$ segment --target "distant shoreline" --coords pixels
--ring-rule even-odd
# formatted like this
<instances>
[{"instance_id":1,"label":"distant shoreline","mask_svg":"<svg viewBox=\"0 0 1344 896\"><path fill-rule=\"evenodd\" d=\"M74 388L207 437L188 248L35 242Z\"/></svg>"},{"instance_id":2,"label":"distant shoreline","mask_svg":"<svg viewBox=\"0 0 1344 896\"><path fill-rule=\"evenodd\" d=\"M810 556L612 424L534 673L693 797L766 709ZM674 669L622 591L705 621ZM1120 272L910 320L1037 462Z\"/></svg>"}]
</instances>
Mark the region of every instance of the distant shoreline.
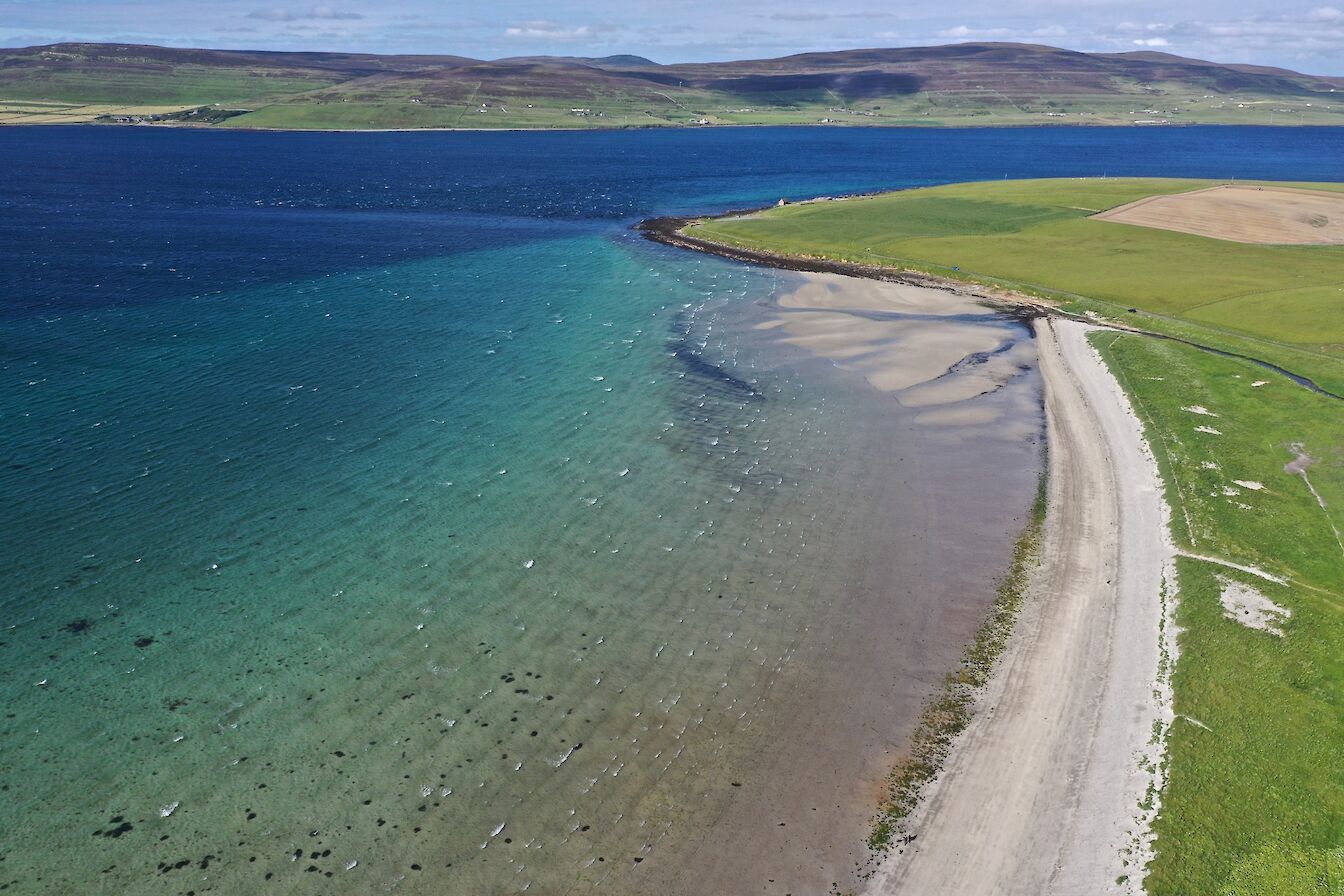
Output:
<instances>
[{"instance_id":1,"label":"distant shoreline","mask_svg":"<svg viewBox=\"0 0 1344 896\"><path fill-rule=\"evenodd\" d=\"M1201 127L1216 128L1268 128L1317 129L1344 128L1344 121L1333 123L1323 122L1270 124L1184 121L1156 124L1090 121L1064 122L1013 122L994 124L948 123L928 124L834 124L793 122L702 125L688 124L670 124L624 125L605 127L498 127L312 128L249 126L221 126L171 122L147 122L135 123L84 120L65 122L0 122L0 128L69 127L86 126L244 133L453 133L611 133L641 131L703 131L778 128L807 129L893 131L898 130L942 131L1064 129L1185 129Z\"/></svg>"},{"instance_id":2,"label":"distant shoreline","mask_svg":"<svg viewBox=\"0 0 1344 896\"><path fill-rule=\"evenodd\" d=\"M803 126L927 128L1097 126L1182 127L1195 124L1344 125L1344 77L1146 52L1090 52L1034 43L981 41L903 47L877 46L795 52L785 57L656 62L631 53L600 56L528 55L487 59L448 54L397 54L171 47L126 42L67 42L0 49L0 120L119 117L123 123L198 123L228 127L288 130L582 130L719 127Z\"/></svg>"}]
</instances>

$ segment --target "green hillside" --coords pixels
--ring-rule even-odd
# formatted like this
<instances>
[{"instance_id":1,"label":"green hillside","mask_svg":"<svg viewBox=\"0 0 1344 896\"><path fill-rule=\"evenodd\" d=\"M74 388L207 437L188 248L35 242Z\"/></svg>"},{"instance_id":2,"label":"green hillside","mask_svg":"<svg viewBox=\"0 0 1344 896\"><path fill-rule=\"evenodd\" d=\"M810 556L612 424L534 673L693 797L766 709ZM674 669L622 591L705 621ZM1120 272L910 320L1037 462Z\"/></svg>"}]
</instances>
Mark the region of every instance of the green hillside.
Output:
<instances>
[{"instance_id":1,"label":"green hillside","mask_svg":"<svg viewBox=\"0 0 1344 896\"><path fill-rule=\"evenodd\" d=\"M777 59L661 65L639 57L532 57L485 61L457 57L199 50L127 45L71 44L0 50L0 123L108 120L119 110L144 107L141 122L171 109L212 106L242 113L221 121L228 127L323 128L594 128L708 125L817 124L844 126L1239 123L1248 124L1344 124L1344 80L1250 66L1224 65L1154 53L1090 54L1033 45L987 43L805 54Z\"/></svg>"}]
</instances>

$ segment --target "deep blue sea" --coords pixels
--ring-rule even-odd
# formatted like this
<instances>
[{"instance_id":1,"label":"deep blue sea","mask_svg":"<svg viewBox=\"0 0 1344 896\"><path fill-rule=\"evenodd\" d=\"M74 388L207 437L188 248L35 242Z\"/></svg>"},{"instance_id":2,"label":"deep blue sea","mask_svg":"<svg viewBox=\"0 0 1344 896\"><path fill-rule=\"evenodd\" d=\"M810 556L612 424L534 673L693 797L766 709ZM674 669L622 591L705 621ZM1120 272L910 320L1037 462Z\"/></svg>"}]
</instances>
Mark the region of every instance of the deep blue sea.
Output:
<instances>
[{"instance_id":1,"label":"deep blue sea","mask_svg":"<svg viewBox=\"0 0 1344 896\"><path fill-rule=\"evenodd\" d=\"M1039 466L1039 383L1029 365L994 401L1011 401L1024 426L938 431L851 373L774 338L765 317L797 278L651 245L629 230L641 217L971 179L1119 175L1344 180L1344 128L881 130L803 128L585 133L241 133L96 127L0 128L0 890L18 893L542 893L819 892L852 879L875 789L919 709L979 622L1034 494ZM1006 344L1030 339L1016 321L979 321Z\"/></svg>"}]
</instances>

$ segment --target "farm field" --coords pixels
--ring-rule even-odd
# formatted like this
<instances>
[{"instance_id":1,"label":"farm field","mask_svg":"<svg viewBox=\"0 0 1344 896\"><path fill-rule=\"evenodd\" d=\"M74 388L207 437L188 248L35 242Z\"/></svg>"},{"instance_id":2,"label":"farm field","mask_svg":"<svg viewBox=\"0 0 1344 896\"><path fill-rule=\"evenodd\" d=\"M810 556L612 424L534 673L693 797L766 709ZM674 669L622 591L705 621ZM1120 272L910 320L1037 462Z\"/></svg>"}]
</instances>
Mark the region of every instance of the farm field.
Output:
<instances>
[{"instance_id":1,"label":"farm field","mask_svg":"<svg viewBox=\"0 0 1344 896\"><path fill-rule=\"evenodd\" d=\"M1069 310L1092 313L1267 361L1313 379L1331 391L1344 391L1344 246L1252 245L1104 220L1096 214L1149 196L1182 193L1214 186L1208 181L1151 179L1072 179L990 182L933 187L845 201L801 203L746 217L703 220L687 228L687 234L743 248L915 270L1023 292L1061 302ZM1297 184L1332 196L1344 190L1340 184Z\"/></svg>"}]
</instances>

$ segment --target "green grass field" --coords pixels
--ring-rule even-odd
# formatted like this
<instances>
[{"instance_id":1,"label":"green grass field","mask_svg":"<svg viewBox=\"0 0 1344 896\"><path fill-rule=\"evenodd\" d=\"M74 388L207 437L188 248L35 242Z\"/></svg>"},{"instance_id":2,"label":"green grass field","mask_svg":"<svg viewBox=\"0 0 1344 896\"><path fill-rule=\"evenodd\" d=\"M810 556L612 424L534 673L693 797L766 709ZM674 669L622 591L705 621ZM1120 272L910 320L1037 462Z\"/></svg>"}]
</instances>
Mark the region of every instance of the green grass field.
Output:
<instances>
[{"instance_id":1,"label":"green grass field","mask_svg":"<svg viewBox=\"0 0 1344 896\"><path fill-rule=\"evenodd\" d=\"M74 102L91 104L144 105L193 105L254 103L268 98L311 91L331 82L317 78L286 76L273 72L210 68L205 66L177 66L170 79L161 72L129 70L115 72L103 77L93 78L79 72L33 73L32 77L8 77L0 88L0 96L5 100L33 100Z\"/></svg>"},{"instance_id":2,"label":"green grass field","mask_svg":"<svg viewBox=\"0 0 1344 896\"><path fill-rule=\"evenodd\" d=\"M1209 187L1208 181L1141 179L1074 179L988 182L919 189L854 200L798 204L739 219L709 220L687 229L692 235L741 247L911 269L1015 290L1060 301L1069 310L1093 313L1266 360L1313 379L1333 391L1344 393L1344 246L1270 246L1248 245L1094 219L1093 213L1149 196ZM1315 189L1344 192L1344 184L1298 184Z\"/></svg>"},{"instance_id":3,"label":"green grass field","mask_svg":"<svg viewBox=\"0 0 1344 896\"><path fill-rule=\"evenodd\" d=\"M1179 655L1174 678L1176 720L1169 737L1169 778L1157 826L1157 854L1147 886L1154 895L1335 896L1344 891L1344 622L1344 555L1334 527L1344 527L1344 403L1303 389L1248 362L1214 356L1191 347L1140 336L1101 333L1093 338L1143 419L1174 506L1173 535L1180 548L1261 568L1290 582L1285 586L1196 559L1179 560ZM1250 585L1293 614L1281 638L1223 617L1220 577ZM1305 473L1326 506L1322 508L1299 475L1283 470L1300 449L1316 460ZM1219 417L1196 416L1183 408L1203 406ZM1236 486L1234 479L1264 484L1259 491ZM1221 436L1196 431L1201 422L1219 430Z\"/></svg>"},{"instance_id":4,"label":"green grass field","mask_svg":"<svg viewBox=\"0 0 1344 896\"><path fill-rule=\"evenodd\" d=\"M1168 773L1146 889L1160 896L1333 896L1344 892L1344 547L1344 402L1309 390L1249 360L1225 357L1169 340L1113 331L1091 337L1135 405L1164 476L1178 548L1259 568L1288 582L1282 585L1198 559L1179 559L1178 656L1174 677L1176 721L1169 735ZM1150 195L1202 188L1207 182L1164 180L1054 180L964 184L844 201L792 205L733 220L711 220L688 228L696 236L753 249L914 269L1053 298L1074 312L1087 312L1275 363L1344 394L1344 246L1252 246L1088 218L1095 212ZM1228 581L1250 586L1292 613L1280 637L1225 618L1219 596ZM1284 468L1301 450L1313 460L1303 476ZM1344 192L1344 184L1316 184L1310 187ZM1198 405L1216 418L1186 410Z\"/></svg>"}]
</instances>

